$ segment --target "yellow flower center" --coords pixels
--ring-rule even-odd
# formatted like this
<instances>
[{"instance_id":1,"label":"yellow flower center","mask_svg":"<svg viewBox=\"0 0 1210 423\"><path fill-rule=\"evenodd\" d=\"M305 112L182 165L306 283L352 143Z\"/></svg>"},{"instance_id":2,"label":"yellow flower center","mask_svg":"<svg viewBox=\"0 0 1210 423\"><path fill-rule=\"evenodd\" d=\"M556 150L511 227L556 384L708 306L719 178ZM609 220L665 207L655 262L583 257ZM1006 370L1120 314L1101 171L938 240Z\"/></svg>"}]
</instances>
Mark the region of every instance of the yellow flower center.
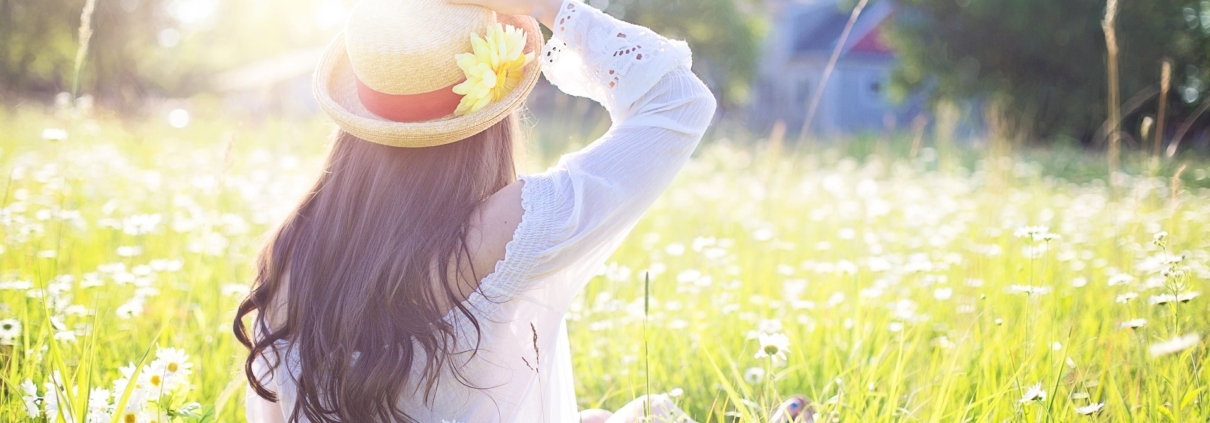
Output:
<instances>
[{"instance_id":1,"label":"yellow flower center","mask_svg":"<svg viewBox=\"0 0 1210 423\"><path fill-rule=\"evenodd\" d=\"M162 381L161 377L158 375L152 375L149 380L152 385L155 386L160 386L160 385Z\"/></svg>"},{"instance_id":2,"label":"yellow flower center","mask_svg":"<svg viewBox=\"0 0 1210 423\"><path fill-rule=\"evenodd\" d=\"M170 372L176 373L179 368L179 367L178 363L172 362L167 365L166 369Z\"/></svg>"}]
</instances>

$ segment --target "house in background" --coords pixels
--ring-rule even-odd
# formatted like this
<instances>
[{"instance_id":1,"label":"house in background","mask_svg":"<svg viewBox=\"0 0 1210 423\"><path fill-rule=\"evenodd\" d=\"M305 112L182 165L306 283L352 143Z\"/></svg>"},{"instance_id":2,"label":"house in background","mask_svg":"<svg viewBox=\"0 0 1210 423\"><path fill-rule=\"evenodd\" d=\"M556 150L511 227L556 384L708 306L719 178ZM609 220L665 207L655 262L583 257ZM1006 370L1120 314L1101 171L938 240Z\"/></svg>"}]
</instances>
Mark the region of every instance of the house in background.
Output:
<instances>
[{"instance_id":1,"label":"house in background","mask_svg":"<svg viewBox=\"0 0 1210 423\"><path fill-rule=\"evenodd\" d=\"M758 70L750 116L751 124L767 127L778 121L785 122L792 134L802 127L812 97L822 78L830 58L850 17L850 13L840 7L837 0L770 0L771 31L765 42L764 51ZM896 11L898 5L890 0L871 1L859 17L842 49L836 66L821 99L812 128L814 133L827 136L906 128L923 111L923 102L916 96L902 103L893 102L888 98L889 77L897 62L896 54L883 42L885 28Z\"/></svg>"}]
</instances>

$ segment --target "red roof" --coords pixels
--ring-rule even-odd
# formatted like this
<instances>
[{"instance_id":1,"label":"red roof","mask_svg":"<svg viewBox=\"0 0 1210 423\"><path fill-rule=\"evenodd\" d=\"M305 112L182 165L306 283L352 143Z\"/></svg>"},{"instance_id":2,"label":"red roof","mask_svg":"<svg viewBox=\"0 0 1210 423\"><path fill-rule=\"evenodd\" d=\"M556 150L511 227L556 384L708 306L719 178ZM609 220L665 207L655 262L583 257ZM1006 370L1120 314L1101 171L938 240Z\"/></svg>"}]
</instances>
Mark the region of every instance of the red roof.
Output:
<instances>
[{"instance_id":1,"label":"red roof","mask_svg":"<svg viewBox=\"0 0 1210 423\"><path fill-rule=\"evenodd\" d=\"M883 40L882 22L878 26L868 33L863 38L853 45L850 51L855 52L886 54L893 54L893 50L888 47Z\"/></svg>"}]
</instances>

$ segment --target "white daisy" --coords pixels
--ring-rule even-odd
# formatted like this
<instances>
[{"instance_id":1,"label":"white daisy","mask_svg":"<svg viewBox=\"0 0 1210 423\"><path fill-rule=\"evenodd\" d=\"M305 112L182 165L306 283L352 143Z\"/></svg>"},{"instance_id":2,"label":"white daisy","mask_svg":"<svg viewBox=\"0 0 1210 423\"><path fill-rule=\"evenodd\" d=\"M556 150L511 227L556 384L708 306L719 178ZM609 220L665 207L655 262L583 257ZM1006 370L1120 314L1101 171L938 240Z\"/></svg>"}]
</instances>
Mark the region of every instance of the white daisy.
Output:
<instances>
[{"instance_id":1,"label":"white daisy","mask_svg":"<svg viewBox=\"0 0 1210 423\"><path fill-rule=\"evenodd\" d=\"M99 273L95 272L84 273L81 283L80 288L86 288L99 287L104 285L104 280Z\"/></svg>"},{"instance_id":2,"label":"white daisy","mask_svg":"<svg viewBox=\"0 0 1210 423\"><path fill-rule=\"evenodd\" d=\"M157 351L157 359L150 364L148 369L153 385L162 385L166 391L174 391L186 387L188 383L187 378L191 373L193 365L189 360L189 356L182 349L170 348L162 348Z\"/></svg>"},{"instance_id":3,"label":"white daisy","mask_svg":"<svg viewBox=\"0 0 1210 423\"><path fill-rule=\"evenodd\" d=\"M753 385L757 384L763 381L765 374L765 370L761 368L757 367L750 367L745 371L744 375L744 379L748 384Z\"/></svg>"},{"instance_id":4,"label":"white daisy","mask_svg":"<svg viewBox=\"0 0 1210 423\"><path fill-rule=\"evenodd\" d=\"M22 398L24 402L25 407L28 417L33 418L38 418L41 414L40 403L42 402L42 398L38 396L36 385L31 380L27 379L20 384L24 394Z\"/></svg>"},{"instance_id":5,"label":"white daisy","mask_svg":"<svg viewBox=\"0 0 1210 423\"><path fill-rule=\"evenodd\" d=\"M786 335L779 333L769 334L763 333L759 336L760 349L754 358L762 358L769 357L775 360L786 360L785 352L789 352L789 340Z\"/></svg>"},{"instance_id":6,"label":"white daisy","mask_svg":"<svg viewBox=\"0 0 1210 423\"><path fill-rule=\"evenodd\" d=\"M1020 238L1027 238L1035 242L1047 242L1059 239L1062 236L1050 232L1049 227L1043 226L1037 226L1027 227L1029 226L1016 229L1013 236Z\"/></svg>"},{"instance_id":7,"label":"white daisy","mask_svg":"<svg viewBox=\"0 0 1210 423\"><path fill-rule=\"evenodd\" d=\"M143 254L144 249L140 246L119 246L116 250L117 255L121 257L134 257Z\"/></svg>"},{"instance_id":8,"label":"white daisy","mask_svg":"<svg viewBox=\"0 0 1210 423\"><path fill-rule=\"evenodd\" d=\"M15 280L17 281L0 282L0 290L8 290L23 291L27 291L33 288L32 282L25 280Z\"/></svg>"},{"instance_id":9,"label":"white daisy","mask_svg":"<svg viewBox=\"0 0 1210 423\"><path fill-rule=\"evenodd\" d=\"M1021 293L1029 295L1040 295L1050 293L1052 289L1048 286L1042 286L1022 285L1014 284L1009 287L1009 291L1012 293Z\"/></svg>"},{"instance_id":10,"label":"white daisy","mask_svg":"<svg viewBox=\"0 0 1210 423\"><path fill-rule=\"evenodd\" d=\"M1183 292L1177 295L1169 294L1161 294L1150 297L1149 301L1151 305L1166 305L1177 302L1184 303L1188 302L1200 296L1200 292Z\"/></svg>"},{"instance_id":11,"label":"white daisy","mask_svg":"<svg viewBox=\"0 0 1210 423\"><path fill-rule=\"evenodd\" d=\"M1176 296L1169 294L1159 294L1161 295L1156 295L1149 298L1149 303L1152 305L1166 305L1176 301Z\"/></svg>"},{"instance_id":12,"label":"white daisy","mask_svg":"<svg viewBox=\"0 0 1210 423\"><path fill-rule=\"evenodd\" d=\"M146 377L146 373L141 373L134 386L127 401L127 407L123 415L125 419L127 415L137 417L137 413L142 410L143 406L149 398L148 384L145 381ZM135 367L132 363L126 366L122 366L119 370L124 377L115 381L113 385L113 398L120 398L124 395L127 388L133 375Z\"/></svg>"},{"instance_id":13,"label":"white daisy","mask_svg":"<svg viewBox=\"0 0 1210 423\"><path fill-rule=\"evenodd\" d=\"M1201 342L1200 335L1195 333L1178 337L1162 342L1153 344L1149 346L1149 352L1152 357L1159 357L1174 354L1196 347Z\"/></svg>"},{"instance_id":14,"label":"white daisy","mask_svg":"<svg viewBox=\"0 0 1210 423\"><path fill-rule=\"evenodd\" d=\"M1098 414L1101 412L1104 406L1104 403L1095 403L1086 406L1078 407L1075 410L1077 414L1087 416Z\"/></svg>"},{"instance_id":15,"label":"white daisy","mask_svg":"<svg viewBox=\"0 0 1210 423\"><path fill-rule=\"evenodd\" d=\"M70 343L78 340L76 332L69 330L64 330L54 333L54 339L58 341L66 342Z\"/></svg>"},{"instance_id":16,"label":"white daisy","mask_svg":"<svg viewBox=\"0 0 1210 423\"><path fill-rule=\"evenodd\" d=\"M0 345L13 345L16 338L21 335L22 327L21 322L15 319L6 319L4 320L0 320Z\"/></svg>"},{"instance_id":17,"label":"white daisy","mask_svg":"<svg viewBox=\"0 0 1210 423\"><path fill-rule=\"evenodd\" d=\"M1019 401L1019 403L1026 403L1036 401L1044 401L1047 396L1047 392L1042 387L1041 382L1028 388L1024 395Z\"/></svg>"},{"instance_id":18,"label":"white daisy","mask_svg":"<svg viewBox=\"0 0 1210 423\"><path fill-rule=\"evenodd\" d=\"M66 130L58 128L44 128L41 134L41 138L48 141L65 141L68 137L68 133Z\"/></svg>"},{"instance_id":19,"label":"white daisy","mask_svg":"<svg viewBox=\"0 0 1210 423\"><path fill-rule=\"evenodd\" d=\"M1017 228L1014 232L1014 237L1021 238L1028 238L1034 241L1042 240L1049 232L1049 228L1045 226L1026 226Z\"/></svg>"},{"instance_id":20,"label":"white daisy","mask_svg":"<svg viewBox=\"0 0 1210 423\"><path fill-rule=\"evenodd\" d=\"M1113 286L1124 285L1134 281L1134 277L1128 274L1118 274L1111 276L1108 280L1108 285Z\"/></svg>"},{"instance_id":21,"label":"white daisy","mask_svg":"<svg viewBox=\"0 0 1210 423\"><path fill-rule=\"evenodd\" d=\"M193 366L184 350L175 348L162 348L157 351L157 358L152 364L152 368L161 368L168 373L175 374L189 375Z\"/></svg>"},{"instance_id":22,"label":"white daisy","mask_svg":"<svg viewBox=\"0 0 1210 423\"><path fill-rule=\"evenodd\" d=\"M117 308L116 313L120 319L129 319L141 315L144 311L144 304L142 298L138 297L134 297L124 303Z\"/></svg>"},{"instance_id":23,"label":"white daisy","mask_svg":"<svg viewBox=\"0 0 1210 423\"><path fill-rule=\"evenodd\" d=\"M125 423L126 422L138 422L140 417L140 411L129 408L119 415L118 421Z\"/></svg>"},{"instance_id":24,"label":"white daisy","mask_svg":"<svg viewBox=\"0 0 1210 423\"><path fill-rule=\"evenodd\" d=\"M1124 321L1119 324L1119 328L1126 329L1137 329L1147 324L1147 319L1140 318Z\"/></svg>"},{"instance_id":25,"label":"white daisy","mask_svg":"<svg viewBox=\"0 0 1210 423\"><path fill-rule=\"evenodd\" d=\"M147 387L148 392L153 396L153 398L163 395L169 391L165 385L165 379L161 373L157 373L150 371L153 369L147 369L148 371L142 373L139 378L139 383Z\"/></svg>"},{"instance_id":26,"label":"white daisy","mask_svg":"<svg viewBox=\"0 0 1210 423\"><path fill-rule=\"evenodd\" d=\"M97 387L91 390L88 400L87 423L99 423L112 421L112 406L109 402L110 392L104 388Z\"/></svg>"},{"instance_id":27,"label":"white daisy","mask_svg":"<svg viewBox=\"0 0 1210 423\"><path fill-rule=\"evenodd\" d=\"M184 263L182 259L169 260L165 259L157 259L151 261L149 264L153 270L161 272L174 272L180 270L183 266Z\"/></svg>"},{"instance_id":28,"label":"white daisy","mask_svg":"<svg viewBox=\"0 0 1210 423\"><path fill-rule=\"evenodd\" d=\"M47 382L43 384L44 390L44 397L42 398L42 402L46 415L51 416L57 415L59 407L58 395L59 391L55 384L51 382Z\"/></svg>"}]
</instances>

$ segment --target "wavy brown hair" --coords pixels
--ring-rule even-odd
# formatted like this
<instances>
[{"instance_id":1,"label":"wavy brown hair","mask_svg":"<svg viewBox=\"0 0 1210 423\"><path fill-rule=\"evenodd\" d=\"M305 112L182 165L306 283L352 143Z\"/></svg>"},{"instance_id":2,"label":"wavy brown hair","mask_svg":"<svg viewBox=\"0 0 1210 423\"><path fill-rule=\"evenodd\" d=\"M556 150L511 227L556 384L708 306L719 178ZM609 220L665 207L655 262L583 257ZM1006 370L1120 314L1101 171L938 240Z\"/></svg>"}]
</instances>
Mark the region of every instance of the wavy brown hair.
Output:
<instances>
[{"instance_id":1,"label":"wavy brown hair","mask_svg":"<svg viewBox=\"0 0 1210 423\"><path fill-rule=\"evenodd\" d=\"M517 121L515 114L476 136L444 146L415 149L389 147L364 141L340 130L335 136L323 172L311 190L268 238L256 261L256 276L250 295L241 302L233 325L236 338L250 350L244 369L253 390L264 399L277 402L276 394L260 382L251 364L266 352L284 358L273 343L285 339L298 355L298 399L288 421L295 422L304 416L310 421L371 422L416 421L397 405L409 383L424 388L424 403L431 403L442 368L448 368L463 383L467 382L446 358L455 344L455 328L444 318L451 307L470 321L478 334L479 322L461 302L467 296L457 275L481 277L470 264L467 236L468 220L481 202L516 179L512 153ZM424 356L424 368L412 369L416 355ZM255 311L252 333L243 320ZM285 360L269 360L277 366Z\"/></svg>"}]
</instances>

